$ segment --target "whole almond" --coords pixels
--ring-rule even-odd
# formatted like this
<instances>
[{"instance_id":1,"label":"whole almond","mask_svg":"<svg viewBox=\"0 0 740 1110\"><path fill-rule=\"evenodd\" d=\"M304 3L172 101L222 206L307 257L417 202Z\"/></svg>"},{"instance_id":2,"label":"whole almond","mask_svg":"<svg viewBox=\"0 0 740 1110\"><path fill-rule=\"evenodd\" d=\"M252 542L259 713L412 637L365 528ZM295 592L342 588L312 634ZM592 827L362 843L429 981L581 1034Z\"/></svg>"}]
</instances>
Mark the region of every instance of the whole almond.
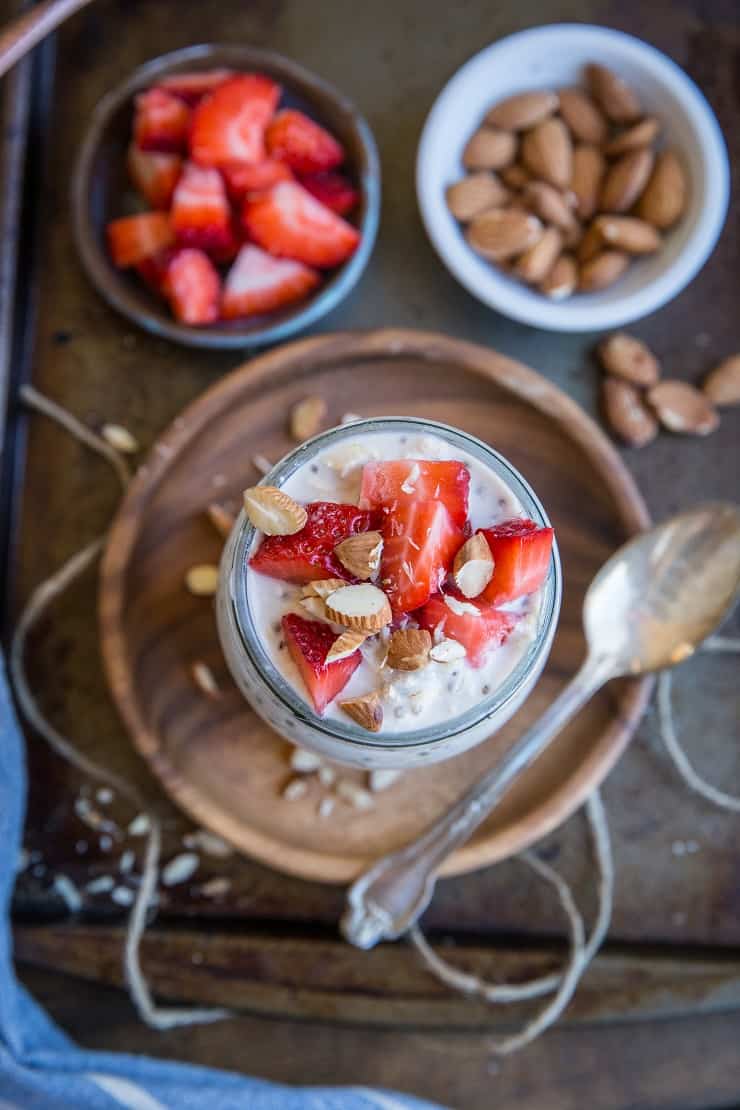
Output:
<instances>
[{"instance_id":1,"label":"whole almond","mask_svg":"<svg viewBox=\"0 0 740 1110\"><path fill-rule=\"evenodd\" d=\"M376 632L391 622L392 616L390 605L386 596L378 587L368 583L357 585L345 585L325 598L326 612L329 620L352 630L370 633Z\"/></svg>"},{"instance_id":2,"label":"whole almond","mask_svg":"<svg viewBox=\"0 0 740 1110\"><path fill-rule=\"evenodd\" d=\"M494 562L490 547L484 535L478 532L472 535L465 543L456 554L453 565L453 575L457 586L464 596L469 598L479 596L487 586L493 576Z\"/></svg>"},{"instance_id":3,"label":"whole almond","mask_svg":"<svg viewBox=\"0 0 740 1110\"><path fill-rule=\"evenodd\" d=\"M594 145L580 144L575 147L573 154L570 188L576 197L576 212L582 220L590 220L595 213L606 167L606 163L602 153Z\"/></svg>"},{"instance_id":4,"label":"whole almond","mask_svg":"<svg viewBox=\"0 0 740 1110\"><path fill-rule=\"evenodd\" d=\"M380 532L374 530L349 536L334 547L334 553L347 571L355 577L362 580L370 579L378 571L383 545L383 538Z\"/></svg>"},{"instance_id":5,"label":"whole almond","mask_svg":"<svg viewBox=\"0 0 740 1110\"><path fill-rule=\"evenodd\" d=\"M345 579L335 578L310 581L302 587L302 598L317 597L324 600L333 593L347 585Z\"/></svg>"},{"instance_id":6,"label":"whole almond","mask_svg":"<svg viewBox=\"0 0 740 1110\"><path fill-rule=\"evenodd\" d=\"M479 171L448 187L446 194L447 205L453 215L459 222L468 222L476 215L488 209L502 205L506 202L510 195L508 190L493 173Z\"/></svg>"},{"instance_id":7,"label":"whole almond","mask_svg":"<svg viewBox=\"0 0 740 1110\"><path fill-rule=\"evenodd\" d=\"M643 401L640 393L631 383L608 377L602 381L602 406L605 418L613 432L628 445L638 447L644 446L653 440L658 432L658 423L653 414Z\"/></svg>"},{"instance_id":8,"label":"whole almond","mask_svg":"<svg viewBox=\"0 0 740 1110\"><path fill-rule=\"evenodd\" d=\"M586 66L587 82L592 95L611 121L618 123L631 123L641 116L641 107L637 95L623 80L607 67L596 64Z\"/></svg>"},{"instance_id":9,"label":"whole almond","mask_svg":"<svg viewBox=\"0 0 740 1110\"><path fill-rule=\"evenodd\" d=\"M324 662L327 665L349 657L355 653L365 641L368 638L366 633L354 630L349 630L342 633L335 639L326 655Z\"/></svg>"},{"instance_id":10,"label":"whole almond","mask_svg":"<svg viewBox=\"0 0 740 1110\"><path fill-rule=\"evenodd\" d=\"M603 250L603 242L599 233L593 222L587 228L584 235L576 249L576 256L580 264L582 265L588 262Z\"/></svg>"},{"instance_id":11,"label":"whole almond","mask_svg":"<svg viewBox=\"0 0 740 1110\"><path fill-rule=\"evenodd\" d=\"M559 188L565 189L570 183L572 172L572 141L568 130L562 120L555 118L549 118L540 123L525 134L522 141L521 156L526 167L536 176Z\"/></svg>"},{"instance_id":12,"label":"whole almond","mask_svg":"<svg viewBox=\"0 0 740 1110\"><path fill-rule=\"evenodd\" d=\"M519 163L514 163L502 170L500 175L502 180L507 187L516 191L521 189L533 178L529 171Z\"/></svg>"},{"instance_id":13,"label":"whole almond","mask_svg":"<svg viewBox=\"0 0 740 1110\"><path fill-rule=\"evenodd\" d=\"M290 417L290 429L292 437L296 442L301 443L317 434L327 414L327 404L320 396L311 396L305 398L292 407Z\"/></svg>"},{"instance_id":14,"label":"whole almond","mask_svg":"<svg viewBox=\"0 0 740 1110\"><path fill-rule=\"evenodd\" d=\"M559 112L575 139L583 143L601 145L606 141L609 131L609 125L600 108L588 94L577 88L561 89L560 96Z\"/></svg>"},{"instance_id":15,"label":"whole almond","mask_svg":"<svg viewBox=\"0 0 740 1110\"><path fill-rule=\"evenodd\" d=\"M633 150L652 145L660 130L660 122L654 117L646 117L642 121L623 131L603 147L605 154L610 157L618 156Z\"/></svg>"},{"instance_id":16,"label":"whole almond","mask_svg":"<svg viewBox=\"0 0 740 1110\"><path fill-rule=\"evenodd\" d=\"M676 223L684 212L687 196L687 182L684 170L677 156L673 151L667 150L657 156L654 168L640 199L637 208L638 216L662 230L668 229Z\"/></svg>"},{"instance_id":17,"label":"whole almond","mask_svg":"<svg viewBox=\"0 0 740 1110\"><path fill-rule=\"evenodd\" d=\"M581 266L579 277L579 289L584 292L594 292L602 290L615 282L624 272L629 264L630 256L625 252L608 250L604 250Z\"/></svg>"},{"instance_id":18,"label":"whole almond","mask_svg":"<svg viewBox=\"0 0 740 1110\"><path fill-rule=\"evenodd\" d=\"M605 212L623 213L632 207L645 189L652 171L654 160L653 152L648 149L640 149L623 155L615 161L606 174L600 194L599 206Z\"/></svg>"},{"instance_id":19,"label":"whole almond","mask_svg":"<svg viewBox=\"0 0 740 1110\"><path fill-rule=\"evenodd\" d=\"M185 576L185 586L191 594L201 597L211 597L218 591L219 569L215 564L196 564L188 569Z\"/></svg>"},{"instance_id":20,"label":"whole almond","mask_svg":"<svg viewBox=\"0 0 740 1110\"><path fill-rule=\"evenodd\" d=\"M490 210L476 217L469 226L467 232L468 243L479 253L492 261L501 261L518 255L531 246L540 238L543 228L541 221L530 213L512 208Z\"/></svg>"},{"instance_id":21,"label":"whole almond","mask_svg":"<svg viewBox=\"0 0 740 1110\"><path fill-rule=\"evenodd\" d=\"M551 299L557 301L565 299L573 294L577 286L578 278L578 269L574 256L566 252L560 255L549 272L540 285L541 292Z\"/></svg>"},{"instance_id":22,"label":"whole almond","mask_svg":"<svg viewBox=\"0 0 740 1110\"><path fill-rule=\"evenodd\" d=\"M305 526L307 519L306 510L282 490L271 486L257 486L246 489L243 494L244 509L252 524L267 535L291 535L297 533Z\"/></svg>"},{"instance_id":23,"label":"whole almond","mask_svg":"<svg viewBox=\"0 0 740 1110\"><path fill-rule=\"evenodd\" d=\"M538 284L542 282L550 271L561 252L563 244L563 237L561 231L553 226L546 228L539 240L517 259L514 271L522 280L530 284Z\"/></svg>"},{"instance_id":24,"label":"whole almond","mask_svg":"<svg viewBox=\"0 0 740 1110\"><path fill-rule=\"evenodd\" d=\"M393 669L411 671L419 669L427 664L432 643L431 635L427 630L406 628L397 630L391 635L388 645L387 665Z\"/></svg>"},{"instance_id":25,"label":"whole almond","mask_svg":"<svg viewBox=\"0 0 740 1110\"><path fill-rule=\"evenodd\" d=\"M708 435L716 429L719 423L719 416L709 397L700 390L689 384L678 380L668 380L660 382L649 390L647 398L662 425L670 431L681 434Z\"/></svg>"},{"instance_id":26,"label":"whole almond","mask_svg":"<svg viewBox=\"0 0 740 1110\"><path fill-rule=\"evenodd\" d=\"M717 407L730 406L740 403L740 353L731 356L722 361L707 377L702 386L704 392Z\"/></svg>"},{"instance_id":27,"label":"whole almond","mask_svg":"<svg viewBox=\"0 0 740 1110\"><path fill-rule=\"evenodd\" d=\"M575 227L577 223L571 206L562 192L546 182L538 181L532 181L525 186L522 192L522 196L525 202L538 217L545 223L552 224L564 231L569 232Z\"/></svg>"},{"instance_id":28,"label":"whole almond","mask_svg":"<svg viewBox=\"0 0 740 1110\"><path fill-rule=\"evenodd\" d=\"M493 128L483 127L476 132L468 142L463 153L463 164L467 169L476 170L499 170L513 162L517 147L517 140L513 133Z\"/></svg>"},{"instance_id":29,"label":"whole almond","mask_svg":"<svg viewBox=\"0 0 740 1110\"><path fill-rule=\"evenodd\" d=\"M340 708L358 724L368 731L377 732L381 729L383 721L383 710L379 695L376 691L362 696L339 702Z\"/></svg>"},{"instance_id":30,"label":"whole almond","mask_svg":"<svg viewBox=\"0 0 740 1110\"><path fill-rule=\"evenodd\" d=\"M600 343L597 349L598 357L606 373L643 388L654 385L659 379L661 370L659 361L648 347L640 340L625 333L621 332L610 335Z\"/></svg>"},{"instance_id":31,"label":"whole almond","mask_svg":"<svg viewBox=\"0 0 740 1110\"><path fill-rule=\"evenodd\" d=\"M554 113L558 106L558 96L554 92L537 90L514 95L500 102L490 109L485 118L485 124L508 131L527 130Z\"/></svg>"},{"instance_id":32,"label":"whole almond","mask_svg":"<svg viewBox=\"0 0 740 1110\"><path fill-rule=\"evenodd\" d=\"M661 245L661 236L654 226L642 220L633 217L602 215L595 220L595 227L605 245L626 251L632 254L647 254L655 252Z\"/></svg>"}]
</instances>

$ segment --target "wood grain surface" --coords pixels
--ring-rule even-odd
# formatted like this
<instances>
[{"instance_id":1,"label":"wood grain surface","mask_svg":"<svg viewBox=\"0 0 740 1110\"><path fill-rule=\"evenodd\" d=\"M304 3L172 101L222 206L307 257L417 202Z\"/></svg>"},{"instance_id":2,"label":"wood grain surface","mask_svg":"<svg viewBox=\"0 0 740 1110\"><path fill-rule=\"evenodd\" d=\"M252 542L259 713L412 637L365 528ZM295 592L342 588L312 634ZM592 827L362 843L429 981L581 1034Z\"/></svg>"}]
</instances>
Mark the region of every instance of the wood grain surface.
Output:
<instances>
[{"instance_id":1,"label":"wood grain surface","mask_svg":"<svg viewBox=\"0 0 740 1110\"><path fill-rule=\"evenodd\" d=\"M175 419L142 465L112 525L102 565L99 600L102 650L113 695L135 743L169 792L194 818L268 865L311 879L344 882L362 872L375 857L403 846L440 814L533 722L579 668L586 652L581 625L582 600L591 578L614 549L648 522L642 499L604 434L566 395L538 374L490 350L434 334L396 330L298 341L258 358L219 383ZM219 560L219 539L204 513L213 496L238 502L242 489L257 479L251 459L257 452L275 461L291 448L286 429L292 405L309 394L327 399L330 426L349 410L363 416L412 415L443 421L480 437L510 459L533 486L553 521L563 563L564 597L557 637L545 673L525 705L489 742L448 762L408 772L365 813L340 802L330 819L318 819L316 793L288 803L279 796L290 775L286 745L252 711L232 685L218 647L212 604L189 595L183 583L188 566ZM512 788L497 811L445 865L444 874L456 874L490 864L538 840L570 815L608 772L633 732L653 684L645 680L618 684L598 694ZM187 664L205 659L226 695L216 701L195 689Z\"/></svg>"}]
</instances>

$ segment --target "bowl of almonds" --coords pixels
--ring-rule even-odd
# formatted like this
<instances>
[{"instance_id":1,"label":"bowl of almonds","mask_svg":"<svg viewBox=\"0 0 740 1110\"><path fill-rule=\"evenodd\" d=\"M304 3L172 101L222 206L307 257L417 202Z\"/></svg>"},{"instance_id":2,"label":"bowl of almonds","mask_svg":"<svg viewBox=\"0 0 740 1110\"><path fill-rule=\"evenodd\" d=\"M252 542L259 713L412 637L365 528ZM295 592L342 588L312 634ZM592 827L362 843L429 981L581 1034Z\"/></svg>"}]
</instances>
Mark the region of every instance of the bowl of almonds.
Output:
<instances>
[{"instance_id":1,"label":"bowl of almonds","mask_svg":"<svg viewBox=\"0 0 740 1110\"><path fill-rule=\"evenodd\" d=\"M417 194L422 218L433 245L450 272L477 298L503 314L524 323L560 331L587 331L615 327L645 316L675 297L692 279L712 252L724 224L729 196L729 169L724 141L716 119L699 89L673 61L642 40L602 27L560 24L517 33L489 46L464 65L443 89L425 122L417 157Z\"/></svg>"}]
</instances>

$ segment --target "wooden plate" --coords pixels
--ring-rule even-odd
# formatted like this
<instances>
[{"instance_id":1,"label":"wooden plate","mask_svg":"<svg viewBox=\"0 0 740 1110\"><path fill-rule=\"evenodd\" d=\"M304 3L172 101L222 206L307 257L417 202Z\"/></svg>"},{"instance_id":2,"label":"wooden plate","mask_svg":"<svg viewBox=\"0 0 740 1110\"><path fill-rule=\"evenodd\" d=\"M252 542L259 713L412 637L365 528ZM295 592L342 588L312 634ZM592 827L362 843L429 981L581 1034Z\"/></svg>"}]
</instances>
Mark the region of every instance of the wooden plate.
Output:
<instances>
[{"instance_id":1,"label":"wooden plate","mask_svg":"<svg viewBox=\"0 0 740 1110\"><path fill-rule=\"evenodd\" d=\"M247 363L195 401L165 432L132 483L112 527L102 565L99 604L103 656L113 696L137 746L172 798L200 822L269 866L311 879L337 882L352 879L377 856L402 846L455 798L537 716L574 673L584 654L580 615L584 592L596 570L616 547L648 523L647 510L629 474L603 432L572 400L537 373L488 349L432 333L384 330L368 333L329 335L293 343ZM487 743L449 762L408 773L365 814L339 803L330 819L317 818L317 786L301 801L285 802L279 794L288 777L287 745L254 715L231 684L219 650L212 604L187 594L182 580L189 565L219 559L219 540L201 512L212 499L236 498L257 476L250 459L258 452L275 461L287 450L286 420L290 405L310 392L326 397L335 423L349 410L364 415L417 415L453 424L493 444L533 483L556 527L564 570L564 599L559 629L546 671L527 703L506 727ZM614 684L598 695L515 786L497 812L447 864L445 875L468 872L521 850L565 820L605 776L626 745L646 705L651 683L644 680ZM218 701L207 700L193 685L187 666L200 658L212 667L225 691Z\"/></svg>"}]
</instances>

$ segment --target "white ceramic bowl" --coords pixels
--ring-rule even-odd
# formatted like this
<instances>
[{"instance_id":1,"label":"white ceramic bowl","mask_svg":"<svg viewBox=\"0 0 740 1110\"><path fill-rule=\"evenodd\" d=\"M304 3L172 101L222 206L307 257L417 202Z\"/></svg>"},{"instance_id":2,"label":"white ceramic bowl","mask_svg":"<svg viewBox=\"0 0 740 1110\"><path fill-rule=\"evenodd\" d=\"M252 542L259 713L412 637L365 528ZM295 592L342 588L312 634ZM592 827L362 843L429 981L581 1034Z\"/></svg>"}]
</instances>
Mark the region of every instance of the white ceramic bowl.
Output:
<instances>
[{"instance_id":1,"label":"white ceramic bowl","mask_svg":"<svg viewBox=\"0 0 740 1110\"><path fill-rule=\"evenodd\" d=\"M427 118L418 149L416 175L418 203L429 238L450 272L478 299L507 316L530 325L561 331L586 331L613 328L649 314L675 297L693 278L712 251L725 221L729 191L729 168L725 144L716 119L699 89L673 61L640 39L607 28L576 24L556 24L514 34L489 46L469 60L444 87ZM654 255L634 262L616 285L599 292L575 295L564 302L554 302L506 276L471 250L445 202L445 188L463 175L461 157L464 146L490 105L519 91L582 84L582 68L591 61L609 66L635 88L647 112L660 118L662 125L661 143L678 149L689 176L689 203L681 222L666 235L665 245Z\"/></svg>"}]
</instances>

